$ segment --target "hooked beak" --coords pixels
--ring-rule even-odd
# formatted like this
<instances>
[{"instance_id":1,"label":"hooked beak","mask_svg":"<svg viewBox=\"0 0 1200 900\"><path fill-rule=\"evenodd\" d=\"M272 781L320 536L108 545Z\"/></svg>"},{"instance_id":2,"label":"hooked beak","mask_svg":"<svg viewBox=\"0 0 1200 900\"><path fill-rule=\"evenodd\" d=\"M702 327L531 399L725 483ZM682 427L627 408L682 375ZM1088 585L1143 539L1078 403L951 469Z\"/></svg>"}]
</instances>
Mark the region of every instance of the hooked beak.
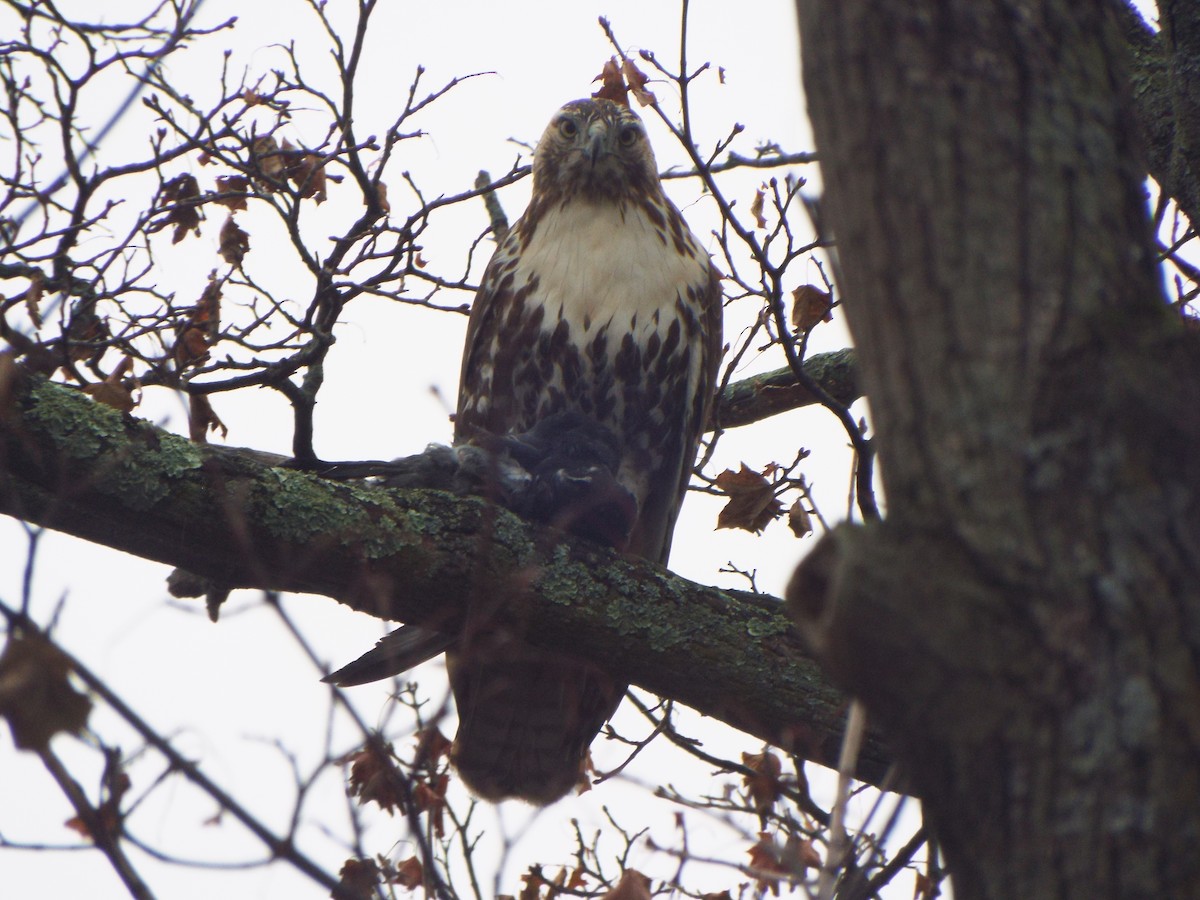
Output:
<instances>
[{"instance_id":1,"label":"hooked beak","mask_svg":"<svg viewBox=\"0 0 1200 900\"><path fill-rule=\"evenodd\" d=\"M595 134L592 138L587 153L590 164L594 167L598 162L604 153L605 136L602 134Z\"/></svg>"}]
</instances>

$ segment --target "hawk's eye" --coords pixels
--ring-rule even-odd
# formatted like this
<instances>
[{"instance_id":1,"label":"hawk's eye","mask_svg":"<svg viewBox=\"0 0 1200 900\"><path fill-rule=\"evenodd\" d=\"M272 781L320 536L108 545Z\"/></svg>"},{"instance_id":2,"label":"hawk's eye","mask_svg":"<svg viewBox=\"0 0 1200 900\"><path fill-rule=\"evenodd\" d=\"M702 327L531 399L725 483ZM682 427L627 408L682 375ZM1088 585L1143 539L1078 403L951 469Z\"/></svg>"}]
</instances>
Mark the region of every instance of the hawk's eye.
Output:
<instances>
[{"instance_id":1,"label":"hawk's eye","mask_svg":"<svg viewBox=\"0 0 1200 900\"><path fill-rule=\"evenodd\" d=\"M641 135L641 130L635 125L626 125L618 132L618 140L621 147L626 148L632 147L638 140Z\"/></svg>"},{"instance_id":2,"label":"hawk's eye","mask_svg":"<svg viewBox=\"0 0 1200 900\"><path fill-rule=\"evenodd\" d=\"M570 118L564 117L558 121L558 129L561 136L568 139L574 138L578 133L579 129L576 121Z\"/></svg>"}]
</instances>

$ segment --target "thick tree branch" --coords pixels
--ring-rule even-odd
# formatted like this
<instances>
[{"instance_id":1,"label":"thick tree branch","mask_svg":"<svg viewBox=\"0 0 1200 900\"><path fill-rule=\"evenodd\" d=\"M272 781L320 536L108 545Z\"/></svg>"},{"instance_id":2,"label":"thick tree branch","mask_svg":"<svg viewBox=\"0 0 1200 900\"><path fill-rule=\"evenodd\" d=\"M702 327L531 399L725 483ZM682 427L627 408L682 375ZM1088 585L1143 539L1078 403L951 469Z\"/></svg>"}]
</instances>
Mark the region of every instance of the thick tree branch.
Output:
<instances>
[{"instance_id":1,"label":"thick tree branch","mask_svg":"<svg viewBox=\"0 0 1200 900\"><path fill-rule=\"evenodd\" d=\"M712 421L722 428L740 427L783 412L819 403L819 399L801 386L789 366L732 383L719 395ZM810 357L804 360L804 370L819 386L840 403L848 405L863 395L858 382L854 350L848 348Z\"/></svg>"},{"instance_id":2,"label":"thick tree branch","mask_svg":"<svg viewBox=\"0 0 1200 900\"><path fill-rule=\"evenodd\" d=\"M643 561L624 559L604 548L532 526L482 500L425 490L396 490L329 482L308 474L264 465L253 453L198 445L92 402L73 389L21 376L13 380L0 416L0 512L235 586L321 594L382 618L454 628L474 599L486 599L502 583L528 585L524 605L504 612L529 624L528 639L543 646L568 647L619 671L632 682L826 765L837 758L845 701L823 678L773 598L736 594L694 584ZM889 756L877 739L869 740L860 764L860 778L878 783L889 766Z\"/></svg>"}]
</instances>

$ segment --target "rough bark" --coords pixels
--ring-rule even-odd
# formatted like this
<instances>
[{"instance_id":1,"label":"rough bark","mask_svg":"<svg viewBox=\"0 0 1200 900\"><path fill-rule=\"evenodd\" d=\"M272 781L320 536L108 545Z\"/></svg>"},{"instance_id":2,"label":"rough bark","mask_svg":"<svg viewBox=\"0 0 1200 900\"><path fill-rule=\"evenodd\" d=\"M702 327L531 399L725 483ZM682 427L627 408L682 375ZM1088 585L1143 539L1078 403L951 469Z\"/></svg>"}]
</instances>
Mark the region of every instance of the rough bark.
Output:
<instances>
[{"instance_id":1,"label":"rough bark","mask_svg":"<svg viewBox=\"0 0 1200 900\"><path fill-rule=\"evenodd\" d=\"M780 413L821 402L799 382L790 368L785 367L731 383L719 396L711 419L718 427L727 429L750 424ZM850 348L806 357L803 366L806 375L822 387L829 396L843 405L849 405L862 396L856 372L854 351Z\"/></svg>"},{"instance_id":2,"label":"rough bark","mask_svg":"<svg viewBox=\"0 0 1200 900\"><path fill-rule=\"evenodd\" d=\"M793 609L837 681L864 700L905 762L950 863L957 898L1196 897L1200 881L1200 570L1200 352L1166 310L1152 248L1124 54L1103 2L798 0L806 92L827 187L825 204L845 272L843 295L874 420L890 511L884 524L841 529L802 565L788 593Z\"/></svg>"},{"instance_id":3,"label":"rough bark","mask_svg":"<svg viewBox=\"0 0 1200 900\"><path fill-rule=\"evenodd\" d=\"M1112 8L1123 39L1134 101L1134 113L1147 171L1193 223L1200 220L1200 102L1200 17L1191 1L1161 3L1164 30L1156 32L1143 20L1139 12L1126 3L1114 3Z\"/></svg>"},{"instance_id":4,"label":"rough bark","mask_svg":"<svg viewBox=\"0 0 1200 900\"><path fill-rule=\"evenodd\" d=\"M0 512L143 557L180 567L222 585L322 594L381 618L454 628L472 598L507 580L528 584L525 607L506 612L529 623L529 640L550 647L571 647L657 694L670 697L808 759L828 765L838 758L846 701L819 673L775 598L722 591L689 582L645 561L622 558L599 546L534 527L482 500L426 490L396 490L326 481L309 474L274 466L259 453L198 445L100 405L67 387L19 376L0 389ZM872 736L857 774L877 784L889 769L888 751Z\"/></svg>"}]
</instances>

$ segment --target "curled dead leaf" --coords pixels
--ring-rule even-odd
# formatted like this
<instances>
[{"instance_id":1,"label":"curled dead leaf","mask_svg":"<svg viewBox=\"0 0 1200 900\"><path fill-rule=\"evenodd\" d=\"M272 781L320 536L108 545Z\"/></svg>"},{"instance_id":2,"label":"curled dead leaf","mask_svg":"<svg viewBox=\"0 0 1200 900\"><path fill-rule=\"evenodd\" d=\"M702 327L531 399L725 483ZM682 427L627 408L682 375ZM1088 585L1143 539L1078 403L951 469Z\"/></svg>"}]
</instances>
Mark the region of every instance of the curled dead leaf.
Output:
<instances>
[{"instance_id":1,"label":"curled dead leaf","mask_svg":"<svg viewBox=\"0 0 1200 900\"><path fill-rule=\"evenodd\" d=\"M222 227L219 240L219 253L226 262L235 267L240 267L246 254L249 250L249 238L247 233L239 227L230 213Z\"/></svg>"},{"instance_id":2,"label":"curled dead leaf","mask_svg":"<svg viewBox=\"0 0 1200 900\"><path fill-rule=\"evenodd\" d=\"M70 661L54 644L40 637L10 633L7 644L0 656L0 716L8 721L16 747L29 750L45 750L51 737L61 732L78 733L86 727L92 704L89 698L76 690L69 681Z\"/></svg>"},{"instance_id":3,"label":"curled dead leaf","mask_svg":"<svg viewBox=\"0 0 1200 900\"><path fill-rule=\"evenodd\" d=\"M188 365L207 360L210 348L218 341L220 325L220 302L222 295L222 281L216 277L214 272L196 304L188 311L185 319L179 329L174 351L174 357L177 368L181 370Z\"/></svg>"},{"instance_id":4,"label":"curled dead leaf","mask_svg":"<svg viewBox=\"0 0 1200 900\"><path fill-rule=\"evenodd\" d=\"M453 743L444 735L436 725L430 725L422 730L417 734L416 749L414 767L418 768L422 767L435 768L440 759L448 755Z\"/></svg>"},{"instance_id":5,"label":"curled dead leaf","mask_svg":"<svg viewBox=\"0 0 1200 900\"><path fill-rule=\"evenodd\" d=\"M367 745L346 759L350 766L349 781L350 793L359 799L360 804L375 802L382 809L393 814L402 807L403 799L399 789L399 775L392 771L393 763L389 756L377 751L373 745ZM391 744L386 744L383 749L387 754L391 754Z\"/></svg>"},{"instance_id":6,"label":"curled dead leaf","mask_svg":"<svg viewBox=\"0 0 1200 900\"><path fill-rule=\"evenodd\" d=\"M657 101L655 96L646 86L648 78L630 59L626 58L622 62L622 72L627 83L628 89L643 107L656 105Z\"/></svg>"},{"instance_id":7,"label":"curled dead leaf","mask_svg":"<svg viewBox=\"0 0 1200 900\"><path fill-rule=\"evenodd\" d=\"M760 832L758 841L747 851L750 860L748 864L757 880L759 891L769 889L774 896L779 896L780 877L789 873L780 860L781 852L769 832Z\"/></svg>"},{"instance_id":8,"label":"curled dead leaf","mask_svg":"<svg viewBox=\"0 0 1200 900\"><path fill-rule=\"evenodd\" d=\"M68 335L71 358L77 361L98 359L106 349L104 345L111 333L106 320L96 315L94 311L94 306L81 300L73 307L68 328Z\"/></svg>"},{"instance_id":9,"label":"curled dead leaf","mask_svg":"<svg viewBox=\"0 0 1200 900\"><path fill-rule=\"evenodd\" d=\"M173 225L172 244L178 244L190 231L197 235L200 233L200 223L203 217L200 208L200 190L195 177L189 173L184 173L164 183L160 189L160 200L164 206L169 207L164 216L149 227L148 231L157 231Z\"/></svg>"},{"instance_id":10,"label":"curled dead leaf","mask_svg":"<svg viewBox=\"0 0 1200 900\"><path fill-rule=\"evenodd\" d=\"M379 866L373 859L350 858L345 861L339 871L338 892L330 896L341 898L361 898L367 900L376 896L376 889L380 880Z\"/></svg>"},{"instance_id":11,"label":"curled dead leaf","mask_svg":"<svg viewBox=\"0 0 1200 900\"><path fill-rule=\"evenodd\" d=\"M418 812L428 812L433 829L438 838L444 837L444 812L446 805L446 792L449 779L447 774L442 773L427 780L423 778L417 778L412 792L413 804Z\"/></svg>"},{"instance_id":12,"label":"curled dead leaf","mask_svg":"<svg viewBox=\"0 0 1200 900\"><path fill-rule=\"evenodd\" d=\"M730 499L719 515L717 528L739 528L756 533L760 532L783 511L782 504L775 498L773 486L763 475L750 469L743 463L739 471L727 470L718 475L715 481L717 487Z\"/></svg>"},{"instance_id":13,"label":"curled dead leaf","mask_svg":"<svg viewBox=\"0 0 1200 900\"><path fill-rule=\"evenodd\" d=\"M765 194L764 190L761 186L756 192L750 207L750 214L754 219L757 227L764 230L768 224L764 215L764 206Z\"/></svg>"},{"instance_id":14,"label":"curled dead leaf","mask_svg":"<svg viewBox=\"0 0 1200 900\"><path fill-rule=\"evenodd\" d=\"M408 890L412 890L422 885L424 881L423 867L420 861L413 855L395 865L394 871L388 878L389 883L396 884Z\"/></svg>"},{"instance_id":15,"label":"curled dead leaf","mask_svg":"<svg viewBox=\"0 0 1200 900\"><path fill-rule=\"evenodd\" d=\"M517 900L541 900L541 888L545 886L553 889L553 885L543 877L541 867L533 864L521 878L524 885Z\"/></svg>"},{"instance_id":16,"label":"curled dead leaf","mask_svg":"<svg viewBox=\"0 0 1200 900\"><path fill-rule=\"evenodd\" d=\"M313 198L318 205L327 199L326 190L326 176L324 160L321 156L310 153L302 153L288 163L288 176L296 187L300 198Z\"/></svg>"},{"instance_id":17,"label":"curled dead leaf","mask_svg":"<svg viewBox=\"0 0 1200 900\"><path fill-rule=\"evenodd\" d=\"M242 175L229 175L216 177L216 186L217 190L215 202L226 207L232 211L247 210L247 195L252 187L249 177Z\"/></svg>"},{"instance_id":18,"label":"curled dead leaf","mask_svg":"<svg viewBox=\"0 0 1200 900\"><path fill-rule=\"evenodd\" d=\"M44 292L43 283L44 279L41 271L37 271L30 279L30 283L24 294L24 299L26 310L35 329L40 329L43 324L39 307Z\"/></svg>"},{"instance_id":19,"label":"curled dead leaf","mask_svg":"<svg viewBox=\"0 0 1200 900\"><path fill-rule=\"evenodd\" d=\"M208 357L208 343L204 332L198 328L192 327L183 331L176 343L174 357L178 368L182 368L192 363L205 361Z\"/></svg>"},{"instance_id":20,"label":"curled dead leaf","mask_svg":"<svg viewBox=\"0 0 1200 900\"><path fill-rule=\"evenodd\" d=\"M789 873L798 878L803 877L807 869L821 867L822 863L820 855L811 840L790 833L780 854L780 862Z\"/></svg>"},{"instance_id":21,"label":"curled dead leaf","mask_svg":"<svg viewBox=\"0 0 1200 900\"><path fill-rule=\"evenodd\" d=\"M290 147L285 140L285 146L281 147L272 135L266 135L254 139L251 144L252 157L260 175L259 186L264 190L272 192L280 190L283 186L286 167L285 154Z\"/></svg>"},{"instance_id":22,"label":"curled dead leaf","mask_svg":"<svg viewBox=\"0 0 1200 900\"><path fill-rule=\"evenodd\" d=\"M812 515L804 506L802 500L797 499L788 510L788 525L797 538L803 538L813 532Z\"/></svg>"},{"instance_id":23,"label":"curled dead leaf","mask_svg":"<svg viewBox=\"0 0 1200 900\"><path fill-rule=\"evenodd\" d=\"M600 74L592 81L601 83L601 87L591 95L595 99L605 99L628 106L628 97L621 66L617 58L613 55L604 65Z\"/></svg>"},{"instance_id":24,"label":"curled dead leaf","mask_svg":"<svg viewBox=\"0 0 1200 900\"><path fill-rule=\"evenodd\" d=\"M742 762L753 774L743 775L743 782L753 800L755 811L761 815L769 811L782 793L783 788L781 779L782 765L779 756L765 749L762 753L754 754L742 753Z\"/></svg>"},{"instance_id":25,"label":"curled dead leaf","mask_svg":"<svg viewBox=\"0 0 1200 900\"><path fill-rule=\"evenodd\" d=\"M228 429L216 414L207 395L201 394L194 394L189 397L189 435L192 441L199 443L207 443L207 437L210 432L220 431L222 439L226 438L228 434Z\"/></svg>"},{"instance_id":26,"label":"curled dead leaf","mask_svg":"<svg viewBox=\"0 0 1200 900\"><path fill-rule=\"evenodd\" d=\"M107 381L87 384L82 387L83 392L98 402L125 413L131 412L137 404L131 391L121 384Z\"/></svg>"},{"instance_id":27,"label":"curled dead leaf","mask_svg":"<svg viewBox=\"0 0 1200 900\"><path fill-rule=\"evenodd\" d=\"M792 291L793 301L791 316L793 327L802 332L807 332L821 322L832 320L832 304L830 294L810 284L805 284Z\"/></svg>"},{"instance_id":28,"label":"curled dead leaf","mask_svg":"<svg viewBox=\"0 0 1200 900\"><path fill-rule=\"evenodd\" d=\"M650 879L642 873L634 869L626 869L617 884L602 896L602 900L651 900Z\"/></svg>"}]
</instances>

